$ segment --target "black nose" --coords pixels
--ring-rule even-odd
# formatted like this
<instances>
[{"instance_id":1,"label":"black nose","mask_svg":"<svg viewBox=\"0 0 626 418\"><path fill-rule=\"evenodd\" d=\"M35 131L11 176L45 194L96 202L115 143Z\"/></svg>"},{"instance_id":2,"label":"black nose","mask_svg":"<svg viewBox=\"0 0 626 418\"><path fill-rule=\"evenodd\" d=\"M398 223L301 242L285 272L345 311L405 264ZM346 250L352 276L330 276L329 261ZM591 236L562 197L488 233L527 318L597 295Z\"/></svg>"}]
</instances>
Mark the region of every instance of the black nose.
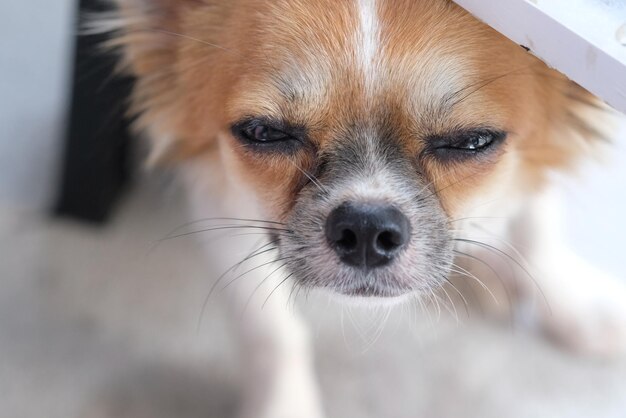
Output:
<instances>
[{"instance_id":1,"label":"black nose","mask_svg":"<svg viewBox=\"0 0 626 418\"><path fill-rule=\"evenodd\" d=\"M382 266L390 262L407 243L410 236L410 224L407 218L397 209L390 205L378 204L357 204L345 203L332 211L327 219L326 228L327 239L342 261L349 265L367 268Z\"/></svg>"}]
</instances>

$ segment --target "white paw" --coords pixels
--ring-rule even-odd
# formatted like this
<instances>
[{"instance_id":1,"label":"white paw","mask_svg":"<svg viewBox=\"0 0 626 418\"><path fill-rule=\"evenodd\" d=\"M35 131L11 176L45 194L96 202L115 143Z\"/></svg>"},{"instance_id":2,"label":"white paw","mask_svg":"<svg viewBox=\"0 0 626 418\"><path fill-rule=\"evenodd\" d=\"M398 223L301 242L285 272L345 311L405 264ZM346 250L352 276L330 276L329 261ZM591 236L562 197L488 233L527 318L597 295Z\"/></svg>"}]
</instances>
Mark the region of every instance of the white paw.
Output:
<instances>
[{"instance_id":1,"label":"white paw","mask_svg":"<svg viewBox=\"0 0 626 418\"><path fill-rule=\"evenodd\" d=\"M598 270L572 255L567 255L556 264L562 268L552 273L559 276L554 282L550 281L544 289L550 308L544 312L542 324L549 337L579 353L603 356L613 356L626 353L626 283L608 275Z\"/></svg>"}]
</instances>

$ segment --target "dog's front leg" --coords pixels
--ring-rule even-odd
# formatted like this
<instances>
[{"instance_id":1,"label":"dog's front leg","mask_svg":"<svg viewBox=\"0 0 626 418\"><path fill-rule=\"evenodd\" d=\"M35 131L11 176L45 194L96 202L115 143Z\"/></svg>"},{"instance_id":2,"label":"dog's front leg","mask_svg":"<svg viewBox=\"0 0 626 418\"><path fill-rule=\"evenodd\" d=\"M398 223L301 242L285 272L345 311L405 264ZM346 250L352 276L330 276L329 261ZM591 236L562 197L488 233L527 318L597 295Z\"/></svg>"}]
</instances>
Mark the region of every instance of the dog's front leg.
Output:
<instances>
[{"instance_id":1,"label":"dog's front leg","mask_svg":"<svg viewBox=\"0 0 626 418\"><path fill-rule=\"evenodd\" d=\"M514 223L512 235L514 242L528 262L529 273L534 277L527 277L522 281L531 287L525 294L534 294L539 316L539 324L550 337L576 351L604 355L624 352L626 348L626 284L598 269L573 253L564 242L562 228L560 224L559 200L552 193L546 193L531 202L523 213ZM528 276L526 272L521 272L522 276Z\"/></svg>"},{"instance_id":2,"label":"dog's front leg","mask_svg":"<svg viewBox=\"0 0 626 418\"><path fill-rule=\"evenodd\" d=\"M323 414L314 372L312 349L309 342L308 331L293 309L293 301L289 300L291 284L283 265L285 261L276 250L272 250L276 243L274 238L263 238L264 228L239 229L239 225L246 224L241 219L258 219L260 215L256 211L254 203L250 201L248 192L233 184L216 170L200 172L192 171L183 176L191 202L191 211L194 219L206 219L205 229L209 229L212 236L207 236L205 245L207 264L216 279L221 276L210 297L226 298L241 345L241 365L244 397L241 408L241 418L321 418ZM226 230L218 230L217 224L228 226ZM271 224L258 224L254 225L264 227ZM237 267L232 267L247 259Z\"/></svg>"},{"instance_id":3,"label":"dog's front leg","mask_svg":"<svg viewBox=\"0 0 626 418\"><path fill-rule=\"evenodd\" d=\"M246 283L231 293L230 304L235 321L239 322L243 372L246 397L243 404L242 417L249 418L321 418L322 414L318 391L314 376L312 348L309 343L308 331L293 311L288 310L288 293L289 286L281 285L281 281L285 279L285 275L276 273L276 266L268 269L262 268L257 273L245 279ZM277 277L267 279L270 274Z\"/></svg>"}]
</instances>

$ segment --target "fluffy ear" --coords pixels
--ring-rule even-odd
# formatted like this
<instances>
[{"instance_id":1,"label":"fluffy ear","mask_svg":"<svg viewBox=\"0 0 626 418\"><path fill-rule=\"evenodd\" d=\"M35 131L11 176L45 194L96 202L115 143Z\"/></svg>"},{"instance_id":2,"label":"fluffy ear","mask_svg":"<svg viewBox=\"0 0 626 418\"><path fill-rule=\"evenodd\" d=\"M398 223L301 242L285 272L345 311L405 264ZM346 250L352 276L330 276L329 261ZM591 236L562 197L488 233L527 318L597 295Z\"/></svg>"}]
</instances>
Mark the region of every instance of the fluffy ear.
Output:
<instances>
[{"instance_id":1,"label":"fluffy ear","mask_svg":"<svg viewBox=\"0 0 626 418\"><path fill-rule=\"evenodd\" d=\"M608 147L602 146L610 144L612 137L615 133L616 123L619 117L618 113L596 97L572 81L566 79L561 86L558 107L559 111L558 116L554 117L554 130L553 134L558 144L558 151L552 167L562 167L571 170L576 168L579 161L588 157L594 157L601 160Z\"/></svg>"},{"instance_id":2,"label":"fluffy ear","mask_svg":"<svg viewBox=\"0 0 626 418\"><path fill-rule=\"evenodd\" d=\"M129 66L133 74L140 76L153 73L167 63L171 63L175 40L172 34L177 33L179 25L179 16L183 10L201 2L198 0L113 0L117 8L108 23L109 29L117 33L110 45L123 47L124 63ZM108 22L102 22L105 26Z\"/></svg>"},{"instance_id":3,"label":"fluffy ear","mask_svg":"<svg viewBox=\"0 0 626 418\"><path fill-rule=\"evenodd\" d=\"M551 173L558 172L577 175L581 162L591 159L602 160L606 154L615 131L618 113L593 95L560 73L541 64L538 74L537 105L541 107L543 116L528 139L520 143L519 150L526 168L525 173L530 180L529 184L535 189L548 183Z\"/></svg>"},{"instance_id":4,"label":"fluffy ear","mask_svg":"<svg viewBox=\"0 0 626 418\"><path fill-rule=\"evenodd\" d=\"M566 121L581 138L588 141L599 141L610 142L611 137L614 133L619 116L618 112L613 109L598 98L577 84L570 80L564 91L564 98L568 103L567 110L565 114Z\"/></svg>"},{"instance_id":5,"label":"fluffy ear","mask_svg":"<svg viewBox=\"0 0 626 418\"><path fill-rule=\"evenodd\" d=\"M120 58L118 71L135 76L136 82L130 101L129 116L135 118L133 126L138 131L147 131L151 144L151 153L149 161L161 160L171 151L176 141L176 125L182 122L177 119L175 108L179 102L176 75L177 44L181 16L188 9L200 4L203 0L113 0L115 10L98 16L90 22L87 32L107 32L111 35L105 46L119 52Z\"/></svg>"}]
</instances>

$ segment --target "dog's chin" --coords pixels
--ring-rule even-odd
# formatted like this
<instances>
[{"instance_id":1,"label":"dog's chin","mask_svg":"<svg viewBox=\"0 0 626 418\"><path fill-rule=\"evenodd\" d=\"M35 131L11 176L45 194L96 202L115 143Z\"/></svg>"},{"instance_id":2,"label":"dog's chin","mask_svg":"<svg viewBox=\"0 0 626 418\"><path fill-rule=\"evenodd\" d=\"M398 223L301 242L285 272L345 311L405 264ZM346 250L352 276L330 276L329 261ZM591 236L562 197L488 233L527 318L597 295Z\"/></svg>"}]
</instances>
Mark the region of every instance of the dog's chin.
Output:
<instances>
[{"instance_id":1,"label":"dog's chin","mask_svg":"<svg viewBox=\"0 0 626 418\"><path fill-rule=\"evenodd\" d=\"M377 307L388 307L401 304L418 295L419 290L388 288L380 288L364 286L356 286L348 288L344 287L340 289L330 286L313 288L319 293L327 295L332 299L343 305L347 305L376 308Z\"/></svg>"}]
</instances>

